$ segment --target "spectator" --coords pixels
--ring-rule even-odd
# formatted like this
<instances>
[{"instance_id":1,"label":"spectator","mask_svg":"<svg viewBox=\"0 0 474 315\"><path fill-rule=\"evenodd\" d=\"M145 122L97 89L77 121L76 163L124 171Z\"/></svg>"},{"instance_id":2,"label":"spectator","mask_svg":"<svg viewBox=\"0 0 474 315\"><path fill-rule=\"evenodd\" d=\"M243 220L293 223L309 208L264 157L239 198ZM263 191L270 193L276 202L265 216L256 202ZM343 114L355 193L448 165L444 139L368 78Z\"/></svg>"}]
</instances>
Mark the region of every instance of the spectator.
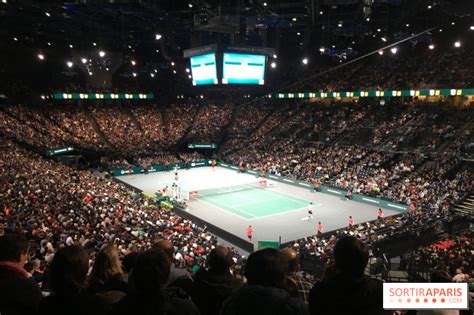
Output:
<instances>
[{"instance_id":1,"label":"spectator","mask_svg":"<svg viewBox=\"0 0 474 315\"><path fill-rule=\"evenodd\" d=\"M231 269L234 264L231 250L225 246L219 245L210 252L208 259L208 269L201 268L194 277L195 283L192 298L202 314L216 315L218 314L225 299L229 297L236 288L240 287L241 284L239 280L235 279L231 272Z\"/></svg>"},{"instance_id":2,"label":"spectator","mask_svg":"<svg viewBox=\"0 0 474 315\"><path fill-rule=\"evenodd\" d=\"M327 266L323 279L313 287L310 293L309 302L309 307L311 315L338 314L367 314L365 315L385 314L383 309L382 284L381 282L364 275L365 266L367 266L369 253L366 245L354 237L347 236L340 239L337 243L334 249L335 261L335 265Z\"/></svg>"},{"instance_id":3,"label":"spectator","mask_svg":"<svg viewBox=\"0 0 474 315\"><path fill-rule=\"evenodd\" d=\"M28 274L23 268L28 257L29 242L24 235L16 233L8 232L0 237L0 314L5 315L15 315L30 314L34 313L42 297L41 292L37 284Z\"/></svg>"},{"instance_id":4,"label":"spectator","mask_svg":"<svg viewBox=\"0 0 474 315\"><path fill-rule=\"evenodd\" d=\"M87 252L80 245L73 245L59 249L56 253L51 263L49 272L51 289L53 293L42 300L39 306L39 315L70 314L76 315L97 314L105 314L103 307L95 297L91 295L85 290L87 274L89 266L89 258Z\"/></svg>"},{"instance_id":5,"label":"spectator","mask_svg":"<svg viewBox=\"0 0 474 315\"><path fill-rule=\"evenodd\" d=\"M245 271L245 275L247 279L248 283L237 290L224 302L221 314L225 315L242 314L252 315L253 314L263 315L270 314L308 314L308 310L303 301L298 298L291 297L288 292L284 289L286 277L288 269L288 260L285 255L278 250L273 248L267 248L251 254L248 259Z\"/></svg>"},{"instance_id":6,"label":"spectator","mask_svg":"<svg viewBox=\"0 0 474 315\"><path fill-rule=\"evenodd\" d=\"M285 287L290 287L295 289L296 296L298 296L306 303L308 303L308 296L313 284L306 279L304 277L301 272L301 268L299 260L299 256L296 251L290 248L286 248L281 251L287 258L289 263L289 270L287 278L288 283Z\"/></svg>"},{"instance_id":7,"label":"spectator","mask_svg":"<svg viewBox=\"0 0 474 315\"><path fill-rule=\"evenodd\" d=\"M93 294L105 305L111 305L117 303L121 298L125 296L128 290L128 286L123 280L123 274L120 261L115 247L106 244L98 253L95 258L94 264L89 279L89 291Z\"/></svg>"},{"instance_id":8,"label":"spectator","mask_svg":"<svg viewBox=\"0 0 474 315\"><path fill-rule=\"evenodd\" d=\"M177 288L167 288L167 284L170 276L170 271L171 263L166 253L161 249L156 247L146 251L138 256L133 271L131 275L132 291L119 302L112 313L116 315L129 314L154 314L152 315L169 314L178 315L183 314L190 315L199 314L198 310L185 292Z\"/></svg>"},{"instance_id":9,"label":"spectator","mask_svg":"<svg viewBox=\"0 0 474 315\"><path fill-rule=\"evenodd\" d=\"M166 286L175 286L181 288L187 292L188 294L192 292L193 279L192 278L188 271L184 269L178 268L174 265L174 261L175 251L174 246L171 241L167 240L161 240L155 244L155 247L162 249L167 255L171 263L170 275Z\"/></svg>"}]
</instances>

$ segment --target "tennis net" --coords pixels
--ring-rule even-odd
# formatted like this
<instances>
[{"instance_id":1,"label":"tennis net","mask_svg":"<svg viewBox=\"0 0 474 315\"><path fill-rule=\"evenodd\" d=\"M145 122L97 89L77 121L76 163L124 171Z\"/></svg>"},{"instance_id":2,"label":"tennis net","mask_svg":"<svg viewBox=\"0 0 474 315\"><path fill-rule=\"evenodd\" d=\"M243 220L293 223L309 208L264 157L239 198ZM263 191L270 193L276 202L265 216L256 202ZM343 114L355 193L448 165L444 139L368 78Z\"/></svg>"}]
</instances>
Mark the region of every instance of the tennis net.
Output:
<instances>
[{"instance_id":1,"label":"tennis net","mask_svg":"<svg viewBox=\"0 0 474 315\"><path fill-rule=\"evenodd\" d=\"M228 186L213 188L191 191L189 193L189 198L198 197L206 197L216 195L231 193L240 191L249 190L267 187L267 179L262 179L257 181L239 185Z\"/></svg>"}]
</instances>

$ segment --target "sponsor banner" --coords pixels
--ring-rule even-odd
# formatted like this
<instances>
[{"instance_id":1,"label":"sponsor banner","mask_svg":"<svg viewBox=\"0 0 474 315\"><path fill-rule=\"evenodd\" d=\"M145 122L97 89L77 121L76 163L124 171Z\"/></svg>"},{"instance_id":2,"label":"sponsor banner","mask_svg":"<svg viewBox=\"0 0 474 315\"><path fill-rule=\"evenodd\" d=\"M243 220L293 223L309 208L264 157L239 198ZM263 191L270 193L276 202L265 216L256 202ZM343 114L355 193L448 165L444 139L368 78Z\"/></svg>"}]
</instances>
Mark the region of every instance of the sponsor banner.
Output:
<instances>
[{"instance_id":1,"label":"sponsor banner","mask_svg":"<svg viewBox=\"0 0 474 315\"><path fill-rule=\"evenodd\" d=\"M74 147L70 146L69 147L53 148L46 150L46 155L48 156L52 156L64 153L71 152L75 150Z\"/></svg>"},{"instance_id":2,"label":"sponsor banner","mask_svg":"<svg viewBox=\"0 0 474 315\"><path fill-rule=\"evenodd\" d=\"M362 197L361 199L368 202L377 204L381 203L378 201L373 199Z\"/></svg>"},{"instance_id":3,"label":"sponsor banner","mask_svg":"<svg viewBox=\"0 0 474 315\"><path fill-rule=\"evenodd\" d=\"M231 166L231 169L235 169L238 170L240 168L233 166Z\"/></svg>"},{"instance_id":4,"label":"sponsor banner","mask_svg":"<svg viewBox=\"0 0 474 315\"><path fill-rule=\"evenodd\" d=\"M340 195L342 194L342 192L335 190L331 189L327 189L328 192L333 193Z\"/></svg>"},{"instance_id":5,"label":"sponsor banner","mask_svg":"<svg viewBox=\"0 0 474 315\"><path fill-rule=\"evenodd\" d=\"M284 182L295 183L294 181L289 179L284 178L282 179Z\"/></svg>"},{"instance_id":6,"label":"sponsor banner","mask_svg":"<svg viewBox=\"0 0 474 315\"><path fill-rule=\"evenodd\" d=\"M272 175L270 175L267 177L279 180L280 178L276 176Z\"/></svg>"},{"instance_id":7,"label":"sponsor banner","mask_svg":"<svg viewBox=\"0 0 474 315\"><path fill-rule=\"evenodd\" d=\"M188 146L188 148L193 149L215 149L217 148L217 144L213 143L203 144L189 143Z\"/></svg>"},{"instance_id":8,"label":"sponsor banner","mask_svg":"<svg viewBox=\"0 0 474 315\"><path fill-rule=\"evenodd\" d=\"M248 170L248 173L252 174L256 174L258 173L252 170Z\"/></svg>"},{"instance_id":9,"label":"sponsor banner","mask_svg":"<svg viewBox=\"0 0 474 315\"><path fill-rule=\"evenodd\" d=\"M452 310L468 309L468 303L469 299L468 292L468 283L383 283L383 305L384 309L395 309L399 310L406 309L454 309Z\"/></svg>"},{"instance_id":10,"label":"sponsor banner","mask_svg":"<svg viewBox=\"0 0 474 315\"><path fill-rule=\"evenodd\" d=\"M311 187L313 186L309 184L304 182L298 182L299 185L307 187Z\"/></svg>"},{"instance_id":11,"label":"sponsor banner","mask_svg":"<svg viewBox=\"0 0 474 315\"><path fill-rule=\"evenodd\" d=\"M389 207L398 209L403 210L407 210L407 207L405 206L393 204L391 203L387 203L386 206Z\"/></svg>"}]
</instances>

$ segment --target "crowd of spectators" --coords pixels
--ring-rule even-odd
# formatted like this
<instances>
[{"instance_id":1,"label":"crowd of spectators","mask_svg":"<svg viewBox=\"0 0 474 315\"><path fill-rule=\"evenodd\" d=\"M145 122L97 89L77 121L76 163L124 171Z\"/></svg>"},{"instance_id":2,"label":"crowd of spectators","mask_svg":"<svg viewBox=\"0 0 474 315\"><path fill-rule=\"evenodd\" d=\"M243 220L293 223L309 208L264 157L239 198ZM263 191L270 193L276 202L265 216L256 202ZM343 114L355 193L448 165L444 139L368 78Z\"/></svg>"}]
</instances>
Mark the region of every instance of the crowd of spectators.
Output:
<instances>
[{"instance_id":1,"label":"crowd of spectators","mask_svg":"<svg viewBox=\"0 0 474 315\"><path fill-rule=\"evenodd\" d=\"M196 117L188 138L193 139L198 139L203 142L215 142L219 140L221 136L221 131L229 124L232 114L233 109L233 105L229 104L207 104L201 109L200 114Z\"/></svg>"}]
</instances>

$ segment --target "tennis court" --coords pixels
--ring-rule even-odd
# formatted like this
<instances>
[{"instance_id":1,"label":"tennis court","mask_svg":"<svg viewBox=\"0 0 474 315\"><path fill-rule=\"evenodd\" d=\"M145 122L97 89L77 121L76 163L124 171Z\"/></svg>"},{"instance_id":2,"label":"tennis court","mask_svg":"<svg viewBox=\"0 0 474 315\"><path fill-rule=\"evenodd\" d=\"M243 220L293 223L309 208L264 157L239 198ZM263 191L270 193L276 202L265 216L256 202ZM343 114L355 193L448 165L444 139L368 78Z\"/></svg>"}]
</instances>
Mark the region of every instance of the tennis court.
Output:
<instances>
[{"instance_id":1,"label":"tennis court","mask_svg":"<svg viewBox=\"0 0 474 315\"><path fill-rule=\"evenodd\" d=\"M303 199L272 191L271 188L254 188L256 189L251 189L214 195L197 197L198 200L221 208L235 215L237 215L246 219L254 219L300 209L307 208L310 201Z\"/></svg>"}]
</instances>

